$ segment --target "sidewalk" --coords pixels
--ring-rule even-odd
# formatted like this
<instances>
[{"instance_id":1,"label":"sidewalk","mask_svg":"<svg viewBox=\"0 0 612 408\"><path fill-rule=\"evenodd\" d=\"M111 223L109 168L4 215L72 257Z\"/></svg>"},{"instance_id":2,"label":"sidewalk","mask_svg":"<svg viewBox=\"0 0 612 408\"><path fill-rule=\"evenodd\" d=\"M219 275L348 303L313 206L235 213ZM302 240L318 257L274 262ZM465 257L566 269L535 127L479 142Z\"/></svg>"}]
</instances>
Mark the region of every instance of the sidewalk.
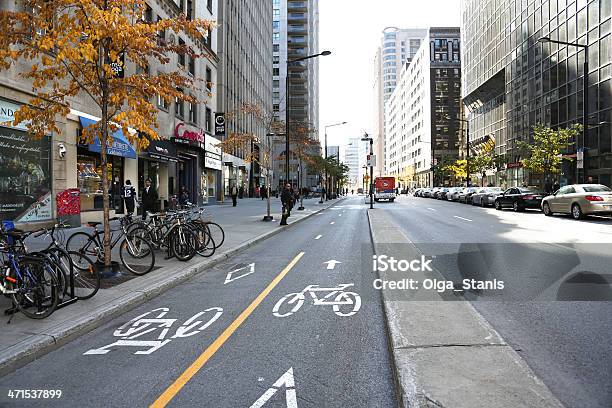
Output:
<instances>
[{"instance_id":1,"label":"sidewalk","mask_svg":"<svg viewBox=\"0 0 612 408\"><path fill-rule=\"evenodd\" d=\"M516 352L488 323L467 300L458 300L454 295L443 295L420 288L413 291L382 290L383 306L400 402L405 407L502 408L525 407L542 408L562 407L562 405ZM420 259L421 253L382 210L368 210L371 235L376 255L386 255L399 260ZM444 280L443 276L434 266L432 271L411 271L409 277L421 283L426 279ZM406 273L379 272L379 279L389 281L407 277Z\"/></svg>"},{"instance_id":2,"label":"sidewalk","mask_svg":"<svg viewBox=\"0 0 612 408\"><path fill-rule=\"evenodd\" d=\"M239 251L251 246L337 203L342 200L334 200L321 204L312 199L304 201L305 211L293 210L287 227L279 227L281 212L280 200L273 198L271 211L275 221L269 222L262 222L263 217L266 213L266 201L259 199L239 199L237 207L223 205L207 207L212 219L223 227L225 234L225 241L212 258L202 258L197 255L189 262L183 263L174 259L163 261L163 253L157 252L156 265L161 267L142 277L135 277L108 289L103 288L91 299L78 302L56 311L48 318L41 320L29 319L19 313L13 316L11 323L7 324L9 317L2 314L0 318L0 376L5 374L63 345L103 324L119 314L123 313L179 284ZM0 310L4 311L11 305L7 297L0 296Z\"/></svg>"}]
</instances>

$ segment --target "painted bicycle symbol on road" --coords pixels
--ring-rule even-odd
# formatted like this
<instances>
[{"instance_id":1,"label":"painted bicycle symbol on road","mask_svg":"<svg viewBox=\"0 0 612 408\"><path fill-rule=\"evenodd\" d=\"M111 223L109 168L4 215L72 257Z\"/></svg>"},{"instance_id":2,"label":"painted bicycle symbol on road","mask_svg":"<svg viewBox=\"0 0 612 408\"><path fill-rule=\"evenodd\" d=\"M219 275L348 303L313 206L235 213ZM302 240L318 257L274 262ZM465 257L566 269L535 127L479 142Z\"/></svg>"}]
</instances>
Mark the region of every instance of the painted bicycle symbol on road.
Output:
<instances>
[{"instance_id":1,"label":"painted bicycle symbol on road","mask_svg":"<svg viewBox=\"0 0 612 408\"><path fill-rule=\"evenodd\" d=\"M171 328L178 319L164 318L170 309L165 307L152 310L136 317L121 326L113 332L113 336L121 339L100 348L88 350L84 355L103 355L108 353L115 347L126 347L141 348L133 354L142 355L148 355L158 350L173 340L194 336L206 329L216 321L223 314L223 308L213 307L197 313L180 325L171 337L168 337ZM207 320L201 317L206 315L211 317Z\"/></svg>"},{"instance_id":2,"label":"painted bicycle symbol on road","mask_svg":"<svg viewBox=\"0 0 612 408\"><path fill-rule=\"evenodd\" d=\"M317 285L309 285L300 292L287 294L280 299L273 308L273 315L277 317L287 317L292 315L298 311L303 305L306 299L308 294L313 301L313 305L318 306L326 306L331 305L334 312L337 316L348 317L355 315L359 310L361 306L361 297L356 292L345 291L345 289L355 286L353 284L341 284L333 288L324 288ZM321 297L326 291L328 293Z\"/></svg>"}]
</instances>

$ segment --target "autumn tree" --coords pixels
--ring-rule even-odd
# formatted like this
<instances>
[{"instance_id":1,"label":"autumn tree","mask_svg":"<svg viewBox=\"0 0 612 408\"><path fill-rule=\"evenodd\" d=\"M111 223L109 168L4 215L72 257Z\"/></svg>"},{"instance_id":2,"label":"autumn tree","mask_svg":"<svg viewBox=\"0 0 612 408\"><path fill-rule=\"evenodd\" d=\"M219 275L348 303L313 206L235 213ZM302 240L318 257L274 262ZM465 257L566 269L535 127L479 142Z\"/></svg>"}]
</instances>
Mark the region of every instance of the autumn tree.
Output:
<instances>
[{"instance_id":1,"label":"autumn tree","mask_svg":"<svg viewBox=\"0 0 612 408\"><path fill-rule=\"evenodd\" d=\"M583 126L579 124L575 124L570 127L554 130L544 126L538 125L533 128L534 129L533 142L519 141L517 145L527 153L527 157L522 160L523 166L527 169L539 174L544 174L546 181L549 181L549 176L560 173L561 168L561 164L564 159L563 154L581 132Z\"/></svg>"},{"instance_id":2,"label":"autumn tree","mask_svg":"<svg viewBox=\"0 0 612 408\"><path fill-rule=\"evenodd\" d=\"M274 113L267 110L258 104L250 103L243 103L236 111L225 113L227 123L236 122L243 120L251 120L265 131L265 141L260 140L253 132L231 132L225 139L219 143L219 147L227 154L236 154L237 151L245 152L244 157L245 163L256 163L267 169L266 177L267 205L267 214L263 221L271 220L271 173L275 159L273 149L274 141L280 139L280 132L284 132L284 123L276 120ZM252 148L256 144L262 149L258 152Z\"/></svg>"},{"instance_id":3,"label":"autumn tree","mask_svg":"<svg viewBox=\"0 0 612 408\"><path fill-rule=\"evenodd\" d=\"M70 111L70 103L77 98L85 98L98 109L101 119L97 124L86 127L83 131L83 142L90 143L96 138L100 139L101 151L105 264L111 264L109 217L109 183L107 171L107 146L114 144L112 133L121 130L124 136L139 149L147 146L150 140L160 139L157 133L157 110L153 100L158 95L168 102L174 99L196 103L197 99L178 90L195 88L194 80L185 71L158 72L148 73L148 66L153 63L166 66L175 54L188 55L193 58L202 57L185 45L167 42L158 34L170 31L177 33L182 32L194 38L202 38L213 26L212 22L198 19L189 20L183 15L157 21L145 21L144 13L146 5L144 0L22 0L22 11L0 11L0 69L9 69L17 60L30 65L30 69L20 73L21 77L32 84L33 98L16 112L14 124L25 122L32 137L42 137L50 132L60 133L56 120L67 116ZM131 66L141 68L130 74L126 68Z\"/></svg>"}]
</instances>

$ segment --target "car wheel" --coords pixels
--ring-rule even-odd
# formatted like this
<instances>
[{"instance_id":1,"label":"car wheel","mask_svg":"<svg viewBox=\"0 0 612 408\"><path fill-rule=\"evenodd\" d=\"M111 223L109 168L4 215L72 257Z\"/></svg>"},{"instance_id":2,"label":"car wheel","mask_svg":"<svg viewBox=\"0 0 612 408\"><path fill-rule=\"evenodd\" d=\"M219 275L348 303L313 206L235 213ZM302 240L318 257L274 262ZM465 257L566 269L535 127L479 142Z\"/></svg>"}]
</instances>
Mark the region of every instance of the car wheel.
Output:
<instances>
[{"instance_id":1,"label":"car wheel","mask_svg":"<svg viewBox=\"0 0 612 408\"><path fill-rule=\"evenodd\" d=\"M513 209L515 212L519 212L523 211L523 209L519 202L517 201L516 200L513 204Z\"/></svg>"},{"instance_id":2,"label":"car wheel","mask_svg":"<svg viewBox=\"0 0 612 408\"><path fill-rule=\"evenodd\" d=\"M542 207L544 215L547 216L552 216L553 214L553 213L550 208L549 204L546 202L545 202Z\"/></svg>"},{"instance_id":3,"label":"car wheel","mask_svg":"<svg viewBox=\"0 0 612 408\"><path fill-rule=\"evenodd\" d=\"M496 210L502 210L502 206L500 201L498 200L496 200L494 205Z\"/></svg>"},{"instance_id":4,"label":"car wheel","mask_svg":"<svg viewBox=\"0 0 612 408\"><path fill-rule=\"evenodd\" d=\"M575 220L581 220L585 218L584 214L581 209L579 204L576 203L572 205L572 215Z\"/></svg>"},{"instance_id":5,"label":"car wheel","mask_svg":"<svg viewBox=\"0 0 612 408\"><path fill-rule=\"evenodd\" d=\"M482 207L486 207L487 206L486 203L485 198L481 198L480 202L480 206ZM487 201L488 203L488 199L486 199Z\"/></svg>"}]
</instances>

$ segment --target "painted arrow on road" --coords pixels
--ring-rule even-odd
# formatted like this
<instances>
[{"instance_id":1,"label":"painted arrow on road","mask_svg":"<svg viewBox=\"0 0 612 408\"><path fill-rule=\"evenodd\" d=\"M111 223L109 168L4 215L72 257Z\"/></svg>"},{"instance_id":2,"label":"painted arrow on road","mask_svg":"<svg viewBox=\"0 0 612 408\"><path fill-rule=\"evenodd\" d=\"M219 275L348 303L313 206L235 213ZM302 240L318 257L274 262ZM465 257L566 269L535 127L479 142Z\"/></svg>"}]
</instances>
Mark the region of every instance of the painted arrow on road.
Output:
<instances>
[{"instance_id":1,"label":"painted arrow on road","mask_svg":"<svg viewBox=\"0 0 612 408\"><path fill-rule=\"evenodd\" d=\"M297 408L297 401L293 371L293 368L291 368L281 376L256 402L252 404L250 408L260 408L270 400L275 395L279 388L284 387L286 390L286 408Z\"/></svg>"},{"instance_id":2,"label":"painted arrow on road","mask_svg":"<svg viewBox=\"0 0 612 408\"><path fill-rule=\"evenodd\" d=\"M244 277L254 273L255 271L255 263L252 263L242 268L236 269L228 273L225 280L224 284L227 284ZM249 270L245 273L243 273L237 276L233 275L237 273L245 270Z\"/></svg>"},{"instance_id":3,"label":"painted arrow on road","mask_svg":"<svg viewBox=\"0 0 612 408\"><path fill-rule=\"evenodd\" d=\"M323 263L326 264L327 264L327 269L329 270L333 270L335 268L336 264L341 264L342 262L334 260L330 260L326 262Z\"/></svg>"}]
</instances>

